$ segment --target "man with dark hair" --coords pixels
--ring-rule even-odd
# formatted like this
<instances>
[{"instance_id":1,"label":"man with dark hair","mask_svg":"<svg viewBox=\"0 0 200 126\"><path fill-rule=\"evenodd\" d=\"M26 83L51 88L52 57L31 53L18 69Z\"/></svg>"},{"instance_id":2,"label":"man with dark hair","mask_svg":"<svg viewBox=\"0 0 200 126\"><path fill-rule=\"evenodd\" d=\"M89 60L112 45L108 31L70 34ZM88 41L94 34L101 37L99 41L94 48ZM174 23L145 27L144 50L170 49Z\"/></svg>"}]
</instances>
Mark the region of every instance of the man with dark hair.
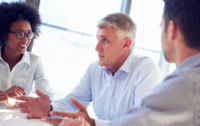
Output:
<instances>
[{"instance_id":1,"label":"man with dark hair","mask_svg":"<svg viewBox=\"0 0 200 126\"><path fill-rule=\"evenodd\" d=\"M141 107L136 108L132 108L127 114L127 115L117 119L109 125L115 126L120 125L127 126L134 125L138 126L145 125L159 126L163 125L178 126L195 126L200 125L200 118L199 120L200 112L200 87L200 23L200 0L164 0L164 4L165 2L163 17L161 22L162 34L162 44L165 57L168 62L174 62L177 67L175 71L170 75L164 79L164 80L160 85L155 88L152 94L143 99Z\"/></svg>"},{"instance_id":2,"label":"man with dark hair","mask_svg":"<svg viewBox=\"0 0 200 126\"><path fill-rule=\"evenodd\" d=\"M154 90L152 94L144 98L140 107L134 107L125 115L112 121L109 126L170 126L199 126L200 124L200 69L200 4L200 0L164 0L165 5L164 8L164 12L161 23L162 33L162 44L166 60L169 62L173 62L176 63L177 68L172 74L165 78L163 82L158 86ZM79 126L84 124L87 125L83 117L80 117L74 120L69 118L64 118L59 126ZM81 108L81 105L78 103L74 103L77 107Z\"/></svg>"}]
</instances>

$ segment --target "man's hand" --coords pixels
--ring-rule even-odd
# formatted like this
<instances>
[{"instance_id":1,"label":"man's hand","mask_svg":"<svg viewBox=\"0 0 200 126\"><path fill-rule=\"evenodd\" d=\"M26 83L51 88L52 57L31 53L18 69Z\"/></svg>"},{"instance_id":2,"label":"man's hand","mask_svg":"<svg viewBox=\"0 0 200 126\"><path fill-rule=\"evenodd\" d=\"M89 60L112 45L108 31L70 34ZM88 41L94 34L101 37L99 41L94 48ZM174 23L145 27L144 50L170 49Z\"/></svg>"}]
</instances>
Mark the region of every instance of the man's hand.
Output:
<instances>
[{"instance_id":1,"label":"man's hand","mask_svg":"<svg viewBox=\"0 0 200 126\"><path fill-rule=\"evenodd\" d=\"M17 107L20 107L20 112L24 113L28 113L27 116L27 118L41 118L49 115L49 113L51 110L51 108L49 96L41 92L40 90L36 89L36 93L39 97L40 98L36 98L24 96L17 96L16 99L21 100L23 100L27 102L23 102L17 103Z\"/></svg>"},{"instance_id":2,"label":"man's hand","mask_svg":"<svg viewBox=\"0 0 200 126\"><path fill-rule=\"evenodd\" d=\"M95 126L95 122L94 119L90 118L87 112L87 110L85 106L72 97L71 96L71 100L74 105L78 108L78 112L76 113L61 112L57 111L51 111L50 114L55 116L66 117L72 118L75 119L79 117L80 116L84 118L91 126ZM55 126L59 126L57 125L63 120L58 118L44 117L44 121L45 121Z\"/></svg>"},{"instance_id":3,"label":"man's hand","mask_svg":"<svg viewBox=\"0 0 200 126\"><path fill-rule=\"evenodd\" d=\"M57 126L62 122L63 118L47 117L41 118L44 119L42 120L49 123L54 126Z\"/></svg>"},{"instance_id":4,"label":"man's hand","mask_svg":"<svg viewBox=\"0 0 200 126\"><path fill-rule=\"evenodd\" d=\"M13 86L6 91L4 92L10 97L11 97L19 95L25 95L25 92L23 88L19 86L13 85L15 86Z\"/></svg>"},{"instance_id":5,"label":"man's hand","mask_svg":"<svg viewBox=\"0 0 200 126\"><path fill-rule=\"evenodd\" d=\"M83 117L79 117L76 119L68 118L66 116L58 126L90 126L88 122L87 123Z\"/></svg>"}]
</instances>

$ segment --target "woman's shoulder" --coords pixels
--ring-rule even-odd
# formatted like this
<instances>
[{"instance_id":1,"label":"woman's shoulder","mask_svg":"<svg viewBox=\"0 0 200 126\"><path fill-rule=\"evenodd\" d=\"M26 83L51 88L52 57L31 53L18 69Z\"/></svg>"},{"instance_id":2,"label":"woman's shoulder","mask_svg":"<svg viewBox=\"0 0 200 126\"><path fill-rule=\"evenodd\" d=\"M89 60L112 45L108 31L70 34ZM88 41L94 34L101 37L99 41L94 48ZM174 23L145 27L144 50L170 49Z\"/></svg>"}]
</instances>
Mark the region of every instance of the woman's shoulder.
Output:
<instances>
[{"instance_id":1,"label":"woman's shoulder","mask_svg":"<svg viewBox=\"0 0 200 126\"><path fill-rule=\"evenodd\" d=\"M27 55L31 58L39 59L40 57L37 55L31 52L26 51L26 55Z\"/></svg>"},{"instance_id":2,"label":"woman's shoulder","mask_svg":"<svg viewBox=\"0 0 200 126\"><path fill-rule=\"evenodd\" d=\"M31 52L27 52L26 50L25 56L26 60L30 60L31 64L34 63L38 64L36 63L40 62L40 60L41 60L39 56Z\"/></svg>"}]
</instances>

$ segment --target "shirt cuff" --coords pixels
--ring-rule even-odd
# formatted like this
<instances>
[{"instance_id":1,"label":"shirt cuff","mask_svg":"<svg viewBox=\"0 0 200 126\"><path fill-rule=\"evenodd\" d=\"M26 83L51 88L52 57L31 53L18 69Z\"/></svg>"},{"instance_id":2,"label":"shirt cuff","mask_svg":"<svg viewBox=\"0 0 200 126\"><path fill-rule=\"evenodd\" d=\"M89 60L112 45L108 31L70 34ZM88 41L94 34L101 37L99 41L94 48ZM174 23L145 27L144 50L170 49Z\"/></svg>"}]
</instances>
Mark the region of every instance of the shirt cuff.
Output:
<instances>
[{"instance_id":1,"label":"shirt cuff","mask_svg":"<svg viewBox=\"0 0 200 126\"><path fill-rule=\"evenodd\" d=\"M61 111L57 105L52 102L51 101L52 111Z\"/></svg>"},{"instance_id":2,"label":"shirt cuff","mask_svg":"<svg viewBox=\"0 0 200 126\"><path fill-rule=\"evenodd\" d=\"M95 126L106 126L110 121L98 119L95 119Z\"/></svg>"}]
</instances>

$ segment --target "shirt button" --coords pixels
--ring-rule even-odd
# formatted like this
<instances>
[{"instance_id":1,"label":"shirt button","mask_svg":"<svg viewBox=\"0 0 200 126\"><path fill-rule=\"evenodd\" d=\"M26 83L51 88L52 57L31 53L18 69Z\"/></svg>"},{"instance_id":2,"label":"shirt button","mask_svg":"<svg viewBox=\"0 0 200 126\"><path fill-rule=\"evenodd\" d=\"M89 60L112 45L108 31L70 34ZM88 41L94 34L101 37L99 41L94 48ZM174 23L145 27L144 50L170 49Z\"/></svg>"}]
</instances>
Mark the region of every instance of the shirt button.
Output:
<instances>
[{"instance_id":1,"label":"shirt button","mask_svg":"<svg viewBox=\"0 0 200 126\"><path fill-rule=\"evenodd\" d=\"M108 116L105 118L108 119Z\"/></svg>"},{"instance_id":2,"label":"shirt button","mask_svg":"<svg viewBox=\"0 0 200 126\"><path fill-rule=\"evenodd\" d=\"M114 81L116 80L112 80L112 83L116 82Z\"/></svg>"},{"instance_id":3,"label":"shirt button","mask_svg":"<svg viewBox=\"0 0 200 126\"><path fill-rule=\"evenodd\" d=\"M108 101L111 99L107 98Z\"/></svg>"}]
</instances>

